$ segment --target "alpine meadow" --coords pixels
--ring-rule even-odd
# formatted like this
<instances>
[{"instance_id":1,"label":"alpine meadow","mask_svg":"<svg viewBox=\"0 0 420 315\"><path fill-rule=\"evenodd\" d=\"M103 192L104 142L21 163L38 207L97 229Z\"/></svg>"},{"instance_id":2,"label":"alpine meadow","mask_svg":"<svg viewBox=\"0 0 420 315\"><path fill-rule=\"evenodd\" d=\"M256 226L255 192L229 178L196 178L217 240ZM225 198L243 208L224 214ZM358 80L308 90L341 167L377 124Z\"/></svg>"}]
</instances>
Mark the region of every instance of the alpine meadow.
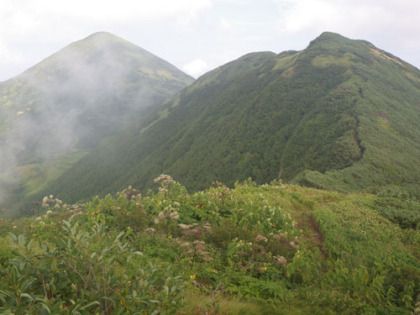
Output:
<instances>
[{"instance_id":1,"label":"alpine meadow","mask_svg":"<svg viewBox=\"0 0 420 315\"><path fill-rule=\"evenodd\" d=\"M416 314L420 314L420 70L366 41L349 39L326 31L300 51L250 53L194 79L158 57L110 33L97 33L70 45L13 79L0 83L0 236L0 314Z\"/></svg>"}]
</instances>

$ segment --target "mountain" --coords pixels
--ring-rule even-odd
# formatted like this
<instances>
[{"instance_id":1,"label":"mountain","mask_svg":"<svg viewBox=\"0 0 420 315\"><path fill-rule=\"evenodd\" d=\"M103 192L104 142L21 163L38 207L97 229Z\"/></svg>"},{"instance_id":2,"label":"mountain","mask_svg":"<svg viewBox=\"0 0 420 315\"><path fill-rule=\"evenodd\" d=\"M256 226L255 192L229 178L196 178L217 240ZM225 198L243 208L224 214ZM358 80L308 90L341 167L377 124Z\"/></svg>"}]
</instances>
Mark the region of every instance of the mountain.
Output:
<instances>
[{"instance_id":1,"label":"mountain","mask_svg":"<svg viewBox=\"0 0 420 315\"><path fill-rule=\"evenodd\" d=\"M420 130L418 126L420 119L420 71L402 60L363 40L351 40L335 33L323 33L301 51L289 51L278 54L270 52L251 53L206 74L131 128L121 133L83 158L44 191L56 194L61 198L71 201L116 191L130 184L141 189L151 187L152 179L161 173L169 174L192 190L203 188L216 180L232 186L235 181L250 177L258 183L265 183L277 179L309 186L346 192L358 190L377 192L403 193L412 197L420 197Z\"/></svg>"},{"instance_id":2,"label":"mountain","mask_svg":"<svg viewBox=\"0 0 420 315\"><path fill-rule=\"evenodd\" d=\"M192 82L193 79L167 62L125 40L108 33L100 32L73 43L18 76L0 84L0 202L5 198L5 189L15 189L26 194L37 190L82 157L86 151L92 150L103 140L165 100Z\"/></svg>"}]
</instances>

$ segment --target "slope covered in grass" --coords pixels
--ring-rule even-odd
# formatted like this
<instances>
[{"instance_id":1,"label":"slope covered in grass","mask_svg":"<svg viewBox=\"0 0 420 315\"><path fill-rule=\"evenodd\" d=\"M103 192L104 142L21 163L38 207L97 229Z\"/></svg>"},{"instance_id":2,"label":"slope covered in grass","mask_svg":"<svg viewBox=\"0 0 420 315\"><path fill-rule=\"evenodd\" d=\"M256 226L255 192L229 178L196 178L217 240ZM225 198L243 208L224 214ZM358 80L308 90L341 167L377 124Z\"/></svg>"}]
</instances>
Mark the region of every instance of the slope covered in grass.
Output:
<instances>
[{"instance_id":1,"label":"slope covered in grass","mask_svg":"<svg viewBox=\"0 0 420 315\"><path fill-rule=\"evenodd\" d=\"M260 186L249 180L231 189L219 183L208 189L191 194L180 184L163 175L156 180L160 191L143 195L131 187L117 194L95 199L85 204L66 205L52 196L43 198L43 208L33 210L38 218L25 218L13 222L0 221L0 310L4 313L42 312L91 314L96 312L107 314L154 312L185 314L388 314L410 314L420 291L420 229L404 229L381 216L378 209L379 196L366 194L344 194L281 184L277 182Z\"/></svg>"},{"instance_id":2,"label":"slope covered in grass","mask_svg":"<svg viewBox=\"0 0 420 315\"><path fill-rule=\"evenodd\" d=\"M398 189L414 198L419 198L420 167L420 130L417 125L420 120L420 73L418 69L364 41L346 39L338 34L324 33L302 51L277 54L266 52L248 54L206 74L135 126L122 133L82 160L49 187L50 191L67 200L74 201L119 190L128 185L134 185L143 190L151 186L153 178L162 172L172 174L190 189L201 189L218 179L231 187L236 180L243 180L249 177L261 184L277 178L309 186L346 192L362 190L377 193Z\"/></svg>"}]
</instances>

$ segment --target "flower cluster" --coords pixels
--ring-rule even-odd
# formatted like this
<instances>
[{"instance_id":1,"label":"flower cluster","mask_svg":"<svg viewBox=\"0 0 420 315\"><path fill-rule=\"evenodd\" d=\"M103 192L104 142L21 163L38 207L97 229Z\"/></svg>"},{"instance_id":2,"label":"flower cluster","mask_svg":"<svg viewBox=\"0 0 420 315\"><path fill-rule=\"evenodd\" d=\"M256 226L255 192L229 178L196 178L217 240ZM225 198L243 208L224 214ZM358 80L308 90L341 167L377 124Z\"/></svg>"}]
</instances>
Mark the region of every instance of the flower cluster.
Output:
<instances>
[{"instance_id":1,"label":"flower cluster","mask_svg":"<svg viewBox=\"0 0 420 315\"><path fill-rule=\"evenodd\" d=\"M176 182L171 176L163 174L162 174L153 180L155 184L160 184L159 193L163 195L165 200L169 193L169 187L172 183L176 183Z\"/></svg>"},{"instance_id":2,"label":"flower cluster","mask_svg":"<svg viewBox=\"0 0 420 315\"><path fill-rule=\"evenodd\" d=\"M287 264L287 259L283 256L275 256L273 257L278 264L282 266L286 266Z\"/></svg>"},{"instance_id":3,"label":"flower cluster","mask_svg":"<svg viewBox=\"0 0 420 315\"><path fill-rule=\"evenodd\" d=\"M55 199L53 195L48 196L50 197L46 196L42 199L42 207L47 208L61 208L61 206L63 203L60 199L56 198Z\"/></svg>"},{"instance_id":4,"label":"flower cluster","mask_svg":"<svg viewBox=\"0 0 420 315\"><path fill-rule=\"evenodd\" d=\"M256 237L256 241L261 241L266 242L269 240L267 238L261 235L257 235Z\"/></svg>"},{"instance_id":5,"label":"flower cluster","mask_svg":"<svg viewBox=\"0 0 420 315\"><path fill-rule=\"evenodd\" d=\"M118 193L118 195L123 196L125 195L128 199L133 200L141 200L141 195L140 190L134 188L133 189L131 185L125 189Z\"/></svg>"},{"instance_id":6,"label":"flower cluster","mask_svg":"<svg viewBox=\"0 0 420 315\"><path fill-rule=\"evenodd\" d=\"M172 208L170 209L164 209L168 211L163 211L159 213L157 217L154 219L154 223L157 224L166 219L167 220L171 220L175 221L179 220L179 215L178 211L172 209Z\"/></svg>"},{"instance_id":7,"label":"flower cluster","mask_svg":"<svg viewBox=\"0 0 420 315\"><path fill-rule=\"evenodd\" d=\"M169 186L170 184L175 182L171 176L163 174L162 174L153 180L155 184L159 184L159 183L166 186Z\"/></svg>"},{"instance_id":8,"label":"flower cluster","mask_svg":"<svg viewBox=\"0 0 420 315\"><path fill-rule=\"evenodd\" d=\"M191 255L191 259L190 261L191 265L195 265L194 264L197 260L199 258L203 261L212 261L213 259L208 251L206 251L205 246L205 242L201 240L196 240L192 242L184 241L180 239L178 239L174 241L176 241L180 247L184 249L187 255Z\"/></svg>"},{"instance_id":9,"label":"flower cluster","mask_svg":"<svg viewBox=\"0 0 420 315\"><path fill-rule=\"evenodd\" d=\"M178 224L178 225L183 231L184 236L189 236L195 238L200 238L203 234L204 232L211 233L212 233L212 229L210 225L206 222L203 227L199 226L199 224L197 223L186 225L188 224Z\"/></svg>"}]
</instances>

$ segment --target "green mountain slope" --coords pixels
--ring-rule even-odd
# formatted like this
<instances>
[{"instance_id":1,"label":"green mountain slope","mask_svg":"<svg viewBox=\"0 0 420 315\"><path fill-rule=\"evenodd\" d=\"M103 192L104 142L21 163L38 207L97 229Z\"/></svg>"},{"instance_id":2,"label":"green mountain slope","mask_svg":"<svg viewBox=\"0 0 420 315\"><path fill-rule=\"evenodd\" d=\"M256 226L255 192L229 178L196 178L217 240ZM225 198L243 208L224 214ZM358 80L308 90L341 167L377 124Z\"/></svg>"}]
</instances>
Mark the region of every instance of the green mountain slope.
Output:
<instances>
[{"instance_id":1,"label":"green mountain slope","mask_svg":"<svg viewBox=\"0 0 420 315\"><path fill-rule=\"evenodd\" d=\"M48 180L56 177L81 157L80 152L90 151L104 139L112 135L123 126L127 124L162 102L192 82L193 79L167 62L155 56L147 51L109 33L100 32L71 44L20 75L0 84L0 183L0 202L4 199L1 195L6 187L10 189L13 181L18 185L24 180L26 186L18 188L27 193L33 191L32 186L39 186L37 182ZM19 168L10 174L11 168Z\"/></svg>"},{"instance_id":2,"label":"green mountain slope","mask_svg":"<svg viewBox=\"0 0 420 315\"><path fill-rule=\"evenodd\" d=\"M71 201L118 190L130 184L141 189L149 187L154 177L161 173L170 174L191 189L201 189L216 180L232 185L236 181L251 177L258 183L265 183L277 178L316 187L344 191L364 190L377 191L398 187L413 196L420 196L420 168L420 130L417 125L420 120L420 70L364 41L351 40L332 33L324 33L301 52L290 51L278 54L267 52L249 54L206 74L139 123L84 158L54 183L47 191Z\"/></svg>"}]
</instances>

